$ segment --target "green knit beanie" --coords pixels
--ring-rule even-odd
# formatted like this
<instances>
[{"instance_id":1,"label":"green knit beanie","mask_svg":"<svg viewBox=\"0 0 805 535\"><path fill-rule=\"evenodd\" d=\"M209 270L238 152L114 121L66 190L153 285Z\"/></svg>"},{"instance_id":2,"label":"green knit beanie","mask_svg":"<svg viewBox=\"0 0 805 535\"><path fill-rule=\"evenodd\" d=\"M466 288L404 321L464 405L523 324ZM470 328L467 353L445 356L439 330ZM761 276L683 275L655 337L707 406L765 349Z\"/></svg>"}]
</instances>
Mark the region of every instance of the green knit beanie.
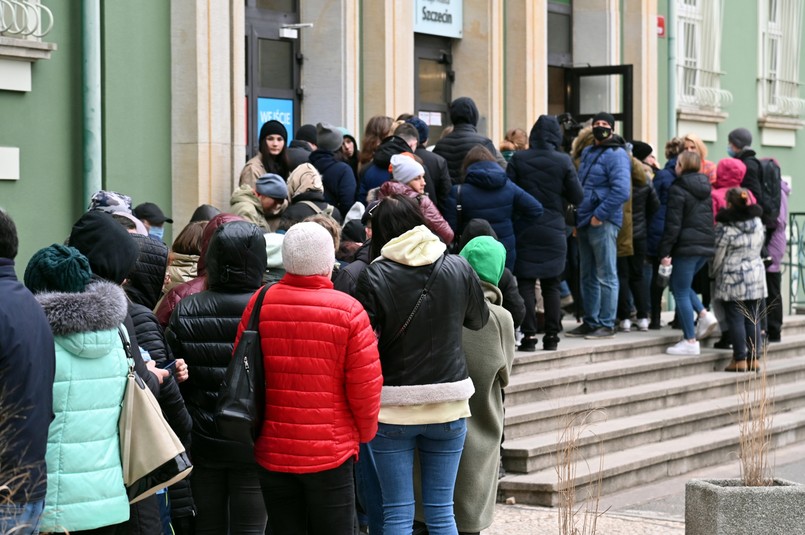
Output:
<instances>
[{"instance_id":1,"label":"green knit beanie","mask_svg":"<svg viewBox=\"0 0 805 535\"><path fill-rule=\"evenodd\" d=\"M506 251L504 246L494 238L490 236L479 236L469 241L460 252L460 256L464 257L473 268L481 280L488 282L497 286L504 270L506 258Z\"/></svg>"},{"instance_id":2,"label":"green knit beanie","mask_svg":"<svg viewBox=\"0 0 805 535\"><path fill-rule=\"evenodd\" d=\"M58 244L54 244L36 252L28 263L24 275L25 284L34 294L49 291L76 293L83 292L92 275L88 259L75 248Z\"/></svg>"}]
</instances>

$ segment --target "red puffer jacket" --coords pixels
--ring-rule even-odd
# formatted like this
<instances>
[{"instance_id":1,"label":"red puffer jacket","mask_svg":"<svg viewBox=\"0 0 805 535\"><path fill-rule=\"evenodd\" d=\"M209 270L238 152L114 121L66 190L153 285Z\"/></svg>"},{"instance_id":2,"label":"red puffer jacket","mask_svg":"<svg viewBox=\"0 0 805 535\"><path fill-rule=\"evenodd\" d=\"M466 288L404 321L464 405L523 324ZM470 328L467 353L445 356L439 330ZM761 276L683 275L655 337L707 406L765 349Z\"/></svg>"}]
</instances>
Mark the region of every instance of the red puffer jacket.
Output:
<instances>
[{"instance_id":1,"label":"red puffer jacket","mask_svg":"<svg viewBox=\"0 0 805 535\"><path fill-rule=\"evenodd\" d=\"M294 473L314 473L338 467L351 457L357 457L360 442L368 442L375 436L383 381L375 336L363 307L351 296L335 290L328 277L286 274L265 296L259 322L266 377L266 403L264 425L255 445L255 458L260 465L271 471ZM238 338L248 322L256 296L245 309L238 332Z\"/></svg>"}]
</instances>

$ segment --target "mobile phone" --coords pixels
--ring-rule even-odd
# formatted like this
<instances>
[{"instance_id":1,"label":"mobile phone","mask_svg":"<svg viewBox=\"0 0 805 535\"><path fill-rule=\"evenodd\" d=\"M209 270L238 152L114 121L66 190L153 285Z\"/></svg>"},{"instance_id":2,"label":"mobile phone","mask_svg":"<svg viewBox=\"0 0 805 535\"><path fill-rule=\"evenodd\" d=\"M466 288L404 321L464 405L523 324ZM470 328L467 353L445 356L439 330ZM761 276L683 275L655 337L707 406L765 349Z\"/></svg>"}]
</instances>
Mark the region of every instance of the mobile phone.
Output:
<instances>
[{"instance_id":1,"label":"mobile phone","mask_svg":"<svg viewBox=\"0 0 805 535\"><path fill-rule=\"evenodd\" d=\"M169 361L166 361L163 365L159 366L162 369L164 369L172 373L175 369L176 364L177 360L173 360Z\"/></svg>"}]
</instances>

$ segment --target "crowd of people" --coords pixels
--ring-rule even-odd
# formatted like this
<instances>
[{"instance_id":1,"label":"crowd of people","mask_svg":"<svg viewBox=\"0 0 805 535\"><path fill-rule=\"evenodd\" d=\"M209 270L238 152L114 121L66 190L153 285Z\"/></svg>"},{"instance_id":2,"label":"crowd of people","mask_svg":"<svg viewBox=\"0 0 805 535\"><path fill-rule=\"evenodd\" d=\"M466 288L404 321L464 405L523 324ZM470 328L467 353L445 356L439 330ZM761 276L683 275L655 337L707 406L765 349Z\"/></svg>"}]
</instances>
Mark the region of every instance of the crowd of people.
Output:
<instances>
[{"instance_id":1,"label":"crowd of people","mask_svg":"<svg viewBox=\"0 0 805 535\"><path fill-rule=\"evenodd\" d=\"M500 469L504 396L516 350L530 351L558 349L565 311L577 317L578 326L563 335L602 339L621 331L658 329L667 269L682 340L667 351L673 355L699 355L699 340L721 329L720 346L734 350L728 371L758 370L761 344L781 339L780 271L789 187L778 179L777 207L769 201L767 169L751 148L751 134L741 127L729 134L729 157L712 164L702 141L692 134L667 141L662 169L650 144L618 136L613 115L601 111L579 132L566 153L567 131L555 116L541 115L529 132L512 128L499 147L476 131L480 113L471 98L460 97L450 105L451 128L431 147L428 124L413 115L371 117L360 142L344 129L327 123L301 126L290 144L285 126L274 120L261 125L258 153L246 163L227 207L200 205L169 247L163 242L165 224L174 223L159 206L110 191L96 192L64 242L39 249L24 269L24 286L15 275L18 236L10 214L0 209L0 397L0 461L7 486L0 509L0 532L104 534L354 534L477 534L491 525ZM123 481L117 425L129 366L143 378L194 463L191 477L130 506ZM269 285L256 316L265 372L265 413L253 445L222 436L213 417L224 376L264 285ZM130 344L133 362L127 361L123 340Z\"/></svg>"}]
</instances>

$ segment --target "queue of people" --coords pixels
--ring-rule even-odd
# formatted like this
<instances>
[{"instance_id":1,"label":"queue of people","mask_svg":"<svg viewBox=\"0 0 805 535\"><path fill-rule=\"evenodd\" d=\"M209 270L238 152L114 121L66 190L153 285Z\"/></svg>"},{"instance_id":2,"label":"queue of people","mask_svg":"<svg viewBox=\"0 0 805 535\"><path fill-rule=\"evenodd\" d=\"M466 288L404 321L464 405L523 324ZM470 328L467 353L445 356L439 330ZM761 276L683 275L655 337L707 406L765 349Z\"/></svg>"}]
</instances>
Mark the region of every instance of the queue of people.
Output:
<instances>
[{"instance_id":1,"label":"queue of people","mask_svg":"<svg viewBox=\"0 0 805 535\"><path fill-rule=\"evenodd\" d=\"M21 446L0 451L3 466L20 466L20 483L0 513L0 532L17 527L18 533L279 534L294 533L477 534L491 525L500 465L504 396L516 350L531 351L558 349L562 336L604 339L623 331L661 329L659 268L673 266L670 285L683 338L667 352L679 356L700 354L699 340L720 329L735 358L726 371L758 370L762 343L780 338L779 269L788 187L780 183L782 204L772 215L761 201L764 179L744 128L730 134L731 158L707 162L705 145L694 134L668 141L662 170L649 144L620 138L613 115L601 111L565 151L565 133L556 117L541 115L529 132L512 128L500 148L477 131L478 111L472 99L460 97L449 106L453 129L429 148L429 126L416 116L372 117L360 144L348 131L324 122L301 126L290 146L284 125L271 120L260 128L259 152L246 163L228 207L200 206L169 248L164 242L164 225L174 222L150 201L134 207L126 194L98 191L63 243L43 248L27 264L23 285L15 278L16 228L8 213L0 210L0 287L7 299L0 308L1 402L24 413L26 426L10 423ZM125 381L130 364L144 380L195 464L190 478L130 506L123 483L117 425ZM266 292L257 316L265 374L264 416L254 445L224 438L213 419L221 383L262 288ZM573 300L580 324L562 335L563 301ZM708 311L695 280L706 272ZM30 363L22 369L8 361L11 354ZM121 340L130 343L133 361L128 363Z\"/></svg>"}]
</instances>

